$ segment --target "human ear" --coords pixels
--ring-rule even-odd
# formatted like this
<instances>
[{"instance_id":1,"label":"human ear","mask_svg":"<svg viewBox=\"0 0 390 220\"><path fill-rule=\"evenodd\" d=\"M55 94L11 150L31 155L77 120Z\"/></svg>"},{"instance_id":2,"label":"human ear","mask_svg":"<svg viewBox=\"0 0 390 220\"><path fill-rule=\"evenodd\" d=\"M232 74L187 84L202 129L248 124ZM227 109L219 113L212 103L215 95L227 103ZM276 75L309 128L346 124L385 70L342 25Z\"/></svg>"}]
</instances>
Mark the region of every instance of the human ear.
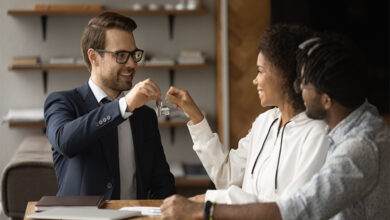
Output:
<instances>
[{"instance_id":1,"label":"human ear","mask_svg":"<svg viewBox=\"0 0 390 220\"><path fill-rule=\"evenodd\" d=\"M331 107L333 103L331 98L325 93L323 93L321 98L322 100L322 104L325 110L329 110Z\"/></svg>"},{"instance_id":2,"label":"human ear","mask_svg":"<svg viewBox=\"0 0 390 220\"><path fill-rule=\"evenodd\" d=\"M90 48L89 48L87 52L89 61L90 61L91 65L98 65L98 58L97 53L94 49Z\"/></svg>"}]
</instances>

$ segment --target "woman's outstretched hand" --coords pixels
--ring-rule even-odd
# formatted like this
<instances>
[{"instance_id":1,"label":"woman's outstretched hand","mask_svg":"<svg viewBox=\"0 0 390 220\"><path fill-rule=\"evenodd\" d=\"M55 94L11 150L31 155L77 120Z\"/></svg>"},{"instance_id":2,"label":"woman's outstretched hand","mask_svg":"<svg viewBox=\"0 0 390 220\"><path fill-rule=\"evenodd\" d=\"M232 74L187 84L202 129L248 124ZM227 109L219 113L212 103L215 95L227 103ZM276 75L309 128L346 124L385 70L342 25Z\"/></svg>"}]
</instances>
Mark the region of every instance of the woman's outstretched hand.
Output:
<instances>
[{"instance_id":1,"label":"woman's outstretched hand","mask_svg":"<svg viewBox=\"0 0 390 220\"><path fill-rule=\"evenodd\" d=\"M183 110L186 116L191 120L193 124L196 124L202 121L204 117L198 107L193 100L188 92L189 91L184 90L171 86L166 95L166 100L172 103L175 108Z\"/></svg>"}]
</instances>

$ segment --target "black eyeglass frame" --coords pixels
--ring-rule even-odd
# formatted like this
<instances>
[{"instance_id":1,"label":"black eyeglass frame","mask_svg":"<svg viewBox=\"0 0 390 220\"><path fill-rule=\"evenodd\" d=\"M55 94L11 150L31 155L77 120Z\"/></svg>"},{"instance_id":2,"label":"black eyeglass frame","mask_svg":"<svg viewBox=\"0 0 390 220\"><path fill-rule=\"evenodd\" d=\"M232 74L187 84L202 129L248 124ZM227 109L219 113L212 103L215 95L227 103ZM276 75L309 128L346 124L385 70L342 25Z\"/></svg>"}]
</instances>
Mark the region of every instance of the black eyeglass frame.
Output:
<instances>
[{"instance_id":1,"label":"black eyeglass frame","mask_svg":"<svg viewBox=\"0 0 390 220\"><path fill-rule=\"evenodd\" d=\"M115 51L111 51L100 49L93 49L96 51L100 53L110 53L115 55L116 61L119 64L126 64L131 55L131 58L132 56L134 62L137 63L141 61L143 57L144 53L144 50L137 48L135 50L131 51L123 50ZM120 53L127 53L127 57L126 57L125 61L121 62L118 61L118 58ZM134 56L136 52L141 52L141 55L139 59L137 60L136 56L135 58Z\"/></svg>"}]
</instances>

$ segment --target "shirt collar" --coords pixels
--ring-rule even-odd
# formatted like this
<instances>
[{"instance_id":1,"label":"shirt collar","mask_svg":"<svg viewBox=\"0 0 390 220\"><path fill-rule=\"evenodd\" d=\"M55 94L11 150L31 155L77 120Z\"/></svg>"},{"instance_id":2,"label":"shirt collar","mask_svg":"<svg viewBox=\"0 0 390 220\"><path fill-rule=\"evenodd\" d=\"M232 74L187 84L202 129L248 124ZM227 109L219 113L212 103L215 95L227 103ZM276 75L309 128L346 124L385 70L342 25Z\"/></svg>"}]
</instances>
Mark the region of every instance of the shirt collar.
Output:
<instances>
[{"instance_id":1,"label":"shirt collar","mask_svg":"<svg viewBox=\"0 0 390 220\"><path fill-rule=\"evenodd\" d=\"M306 114L305 111L303 111L294 116L290 119L290 126L295 126L293 125L304 123L308 120L312 120L313 119L309 119ZM279 121L281 118L281 112L279 108L275 107L276 109L273 116L274 118L278 118Z\"/></svg>"},{"instance_id":2,"label":"shirt collar","mask_svg":"<svg viewBox=\"0 0 390 220\"><path fill-rule=\"evenodd\" d=\"M359 121L359 117L366 111L369 104L366 100L364 103L352 112L349 115L336 125L336 127L331 130L328 135L331 140L332 144L336 144L336 145L342 141L345 138L346 134L350 131L355 127L355 123Z\"/></svg>"},{"instance_id":3,"label":"shirt collar","mask_svg":"<svg viewBox=\"0 0 390 220\"><path fill-rule=\"evenodd\" d=\"M93 82L91 78L90 78L88 82L90 89L91 87L92 92L94 95L98 103L101 103L102 99L106 98L112 101L112 99L97 85ZM125 93L123 92L121 92L117 98L117 99L121 98L125 96Z\"/></svg>"},{"instance_id":4,"label":"shirt collar","mask_svg":"<svg viewBox=\"0 0 390 220\"><path fill-rule=\"evenodd\" d=\"M111 100L103 90L97 85L93 82L91 78L90 78L88 82L89 86L90 86L91 90L95 97L98 103L100 103L102 99L106 98L106 97Z\"/></svg>"}]
</instances>

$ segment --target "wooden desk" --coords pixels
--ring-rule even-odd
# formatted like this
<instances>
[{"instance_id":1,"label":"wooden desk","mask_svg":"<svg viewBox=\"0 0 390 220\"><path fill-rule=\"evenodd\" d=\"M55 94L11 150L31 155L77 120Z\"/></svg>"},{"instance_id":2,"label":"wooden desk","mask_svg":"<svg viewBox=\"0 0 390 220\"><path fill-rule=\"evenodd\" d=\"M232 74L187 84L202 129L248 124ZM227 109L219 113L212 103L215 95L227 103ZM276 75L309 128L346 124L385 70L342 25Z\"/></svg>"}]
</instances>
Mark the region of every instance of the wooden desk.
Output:
<instances>
[{"instance_id":1,"label":"wooden desk","mask_svg":"<svg viewBox=\"0 0 390 220\"><path fill-rule=\"evenodd\" d=\"M103 206L102 208L107 209L119 209L123 207L130 206L154 206L156 207L161 205L162 204L162 200L107 200ZM35 204L38 202L28 202L27 208L26 209L25 216L35 213ZM145 216L141 217L131 218L132 219L143 220L152 219L156 220L157 219L161 219L161 216ZM32 219L24 217L24 220L30 220Z\"/></svg>"}]
</instances>

